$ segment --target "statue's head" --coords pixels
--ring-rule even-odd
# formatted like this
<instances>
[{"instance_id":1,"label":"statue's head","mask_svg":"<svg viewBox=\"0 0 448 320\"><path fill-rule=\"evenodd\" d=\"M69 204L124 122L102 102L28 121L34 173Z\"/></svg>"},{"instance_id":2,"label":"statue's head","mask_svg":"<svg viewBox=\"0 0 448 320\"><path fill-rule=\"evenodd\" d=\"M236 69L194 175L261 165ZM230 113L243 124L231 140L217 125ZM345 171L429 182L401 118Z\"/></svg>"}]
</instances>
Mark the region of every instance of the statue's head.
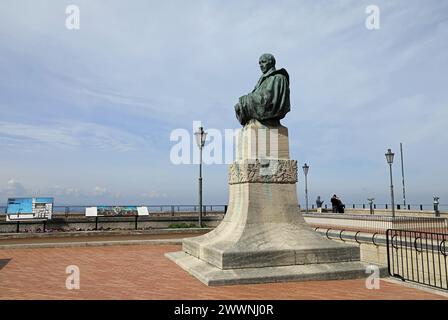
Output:
<instances>
[{"instance_id":1,"label":"statue's head","mask_svg":"<svg viewBox=\"0 0 448 320\"><path fill-rule=\"evenodd\" d=\"M276 61L273 55L268 53L267 53L260 56L259 63L260 68L263 74L270 70L271 68L275 68L275 65Z\"/></svg>"}]
</instances>

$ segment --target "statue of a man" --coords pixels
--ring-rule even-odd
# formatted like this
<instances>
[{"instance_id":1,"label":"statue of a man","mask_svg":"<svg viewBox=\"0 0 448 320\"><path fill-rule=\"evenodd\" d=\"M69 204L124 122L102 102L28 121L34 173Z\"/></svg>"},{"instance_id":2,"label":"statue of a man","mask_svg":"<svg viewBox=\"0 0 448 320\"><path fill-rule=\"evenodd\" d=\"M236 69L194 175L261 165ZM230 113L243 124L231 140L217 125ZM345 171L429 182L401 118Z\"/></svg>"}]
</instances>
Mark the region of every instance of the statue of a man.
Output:
<instances>
[{"instance_id":1,"label":"statue of a man","mask_svg":"<svg viewBox=\"0 0 448 320\"><path fill-rule=\"evenodd\" d=\"M275 65L276 61L272 54L262 54L259 60L260 68L263 74L258 81L252 92L239 98L239 102L235 106L236 117L243 126L251 119L255 119L267 125L279 125L281 120L290 110L290 102L289 75L285 69L276 70Z\"/></svg>"}]
</instances>

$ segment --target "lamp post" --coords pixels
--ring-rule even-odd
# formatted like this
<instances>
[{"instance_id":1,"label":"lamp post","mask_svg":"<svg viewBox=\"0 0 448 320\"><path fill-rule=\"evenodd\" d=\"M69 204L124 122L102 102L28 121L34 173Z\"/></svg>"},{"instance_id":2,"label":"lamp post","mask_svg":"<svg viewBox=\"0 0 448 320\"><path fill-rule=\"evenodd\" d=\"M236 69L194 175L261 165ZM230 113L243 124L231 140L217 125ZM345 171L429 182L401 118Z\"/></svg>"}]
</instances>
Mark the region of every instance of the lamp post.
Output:
<instances>
[{"instance_id":1,"label":"lamp post","mask_svg":"<svg viewBox=\"0 0 448 320\"><path fill-rule=\"evenodd\" d=\"M385 154L388 165L389 163L390 173L390 179L391 197L392 215L392 217L395 217L395 212L394 195L393 186L392 169L392 165L394 157L394 153L391 152L391 149L388 149L387 153Z\"/></svg>"},{"instance_id":2,"label":"lamp post","mask_svg":"<svg viewBox=\"0 0 448 320\"><path fill-rule=\"evenodd\" d=\"M403 204L405 206L402 208L406 209L406 204L405 187L404 173L403 156L402 143L400 143L400 147L401 161L402 181Z\"/></svg>"},{"instance_id":3,"label":"lamp post","mask_svg":"<svg viewBox=\"0 0 448 320\"><path fill-rule=\"evenodd\" d=\"M309 166L305 163L303 167L302 166L305 177L305 187L306 203L306 212L308 215L308 197L307 180L307 175L309 170Z\"/></svg>"},{"instance_id":4,"label":"lamp post","mask_svg":"<svg viewBox=\"0 0 448 320\"><path fill-rule=\"evenodd\" d=\"M198 131L195 134L196 141L198 148L199 146L200 154L199 175L199 227L202 228L202 149L205 144L206 137L207 133L203 130L203 127L199 127Z\"/></svg>"}]
</instances>

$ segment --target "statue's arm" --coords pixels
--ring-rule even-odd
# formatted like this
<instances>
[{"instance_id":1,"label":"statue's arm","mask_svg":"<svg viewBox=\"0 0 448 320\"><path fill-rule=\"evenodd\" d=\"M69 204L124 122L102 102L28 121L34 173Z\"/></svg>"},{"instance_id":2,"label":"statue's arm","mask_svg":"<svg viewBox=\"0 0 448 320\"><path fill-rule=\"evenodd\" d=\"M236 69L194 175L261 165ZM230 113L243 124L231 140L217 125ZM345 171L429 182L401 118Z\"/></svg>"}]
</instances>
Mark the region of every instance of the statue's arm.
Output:
<instances>
[{"instance_id":1,"label":"statue's arm","mask_svg":"<svg viewBox=\"0 0 448 320\"><path fill-rule=\"evenodd\" d=\"M252 106L256 111L260 118L274 116L278 113L280 109L289 104L289 85L285 76L277 75L264 80L266 81L255 91L240 98L240 104L243 106Z\"/></svg>"},{"instance_id":2,"label":"statue's arm","mask_svg":"<svg viewBox=\"0 0 448 320\"><path fill-rule=\"evenodd\" d=\"M271 102L272 98L272 90L275 85L273 79L274 78L267 78L261 86L256 87L256 89L252 92L239 98L239 103L241 107L250 110L258 115L257 119L258 118L262 117L265 109Z\"/></svg>"},{"instance_id":3,"label":"statue's arm","mask_svg":"<svg viewBox=\"0 0 448 320\"><path fill-rule=\"evenodd\" d=\"M252 92L239 98L239 102L235 106L235 111L238 118L242 124L251 119L258 119L260 120L275 117L285 113L282 109L287 104L289 109L289 94L288 83L285 76L277 75L268 78Z\"/></svg>"}]
</instances>

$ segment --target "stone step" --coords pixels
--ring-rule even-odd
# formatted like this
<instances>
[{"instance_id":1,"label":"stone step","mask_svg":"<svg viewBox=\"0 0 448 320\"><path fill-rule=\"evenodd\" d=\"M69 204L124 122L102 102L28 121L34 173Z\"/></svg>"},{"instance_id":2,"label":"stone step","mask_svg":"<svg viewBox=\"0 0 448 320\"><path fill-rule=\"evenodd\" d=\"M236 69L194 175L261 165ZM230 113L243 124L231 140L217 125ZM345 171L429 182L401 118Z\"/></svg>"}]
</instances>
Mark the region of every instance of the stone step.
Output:
<instances>
[{"instance_id":1,"label":"stone step","mask_svg":"<svg viewBox=\"0 0 448 320\"><path fill-rule=\"evenodd\" d=\"M275 282L296 281L338 280L346 279L365 278L370 276L371 272L368 268L369 264L361 262L345 262L284 266L253 268L248 268L224 270L218 268L181 251L165 254L165 256L194 276L203 283L209 286L231 285L244 284L269 283ZM387 268L383 267L379 267L381 277L387 275Z\"/></svg>"},{"instance_id":2,"label":"stone step","mask_svg":"<svg viewBox=\"0 0 448 320\"><path fill-rule=\"evenodd\" d=\"M240 248L236 246L232 248L222 250L217 246L202 244L195 241L195 238L183 239L183 251L221 269L246 268L293 265L299 265L319 263L330 263L352 261L360 261L360 251L358 246L341 244L322 238L322 242L328 242L328 247L292 248L284 245L277 248L273 247L267 248L250 248L249 246Z\"/></svg>"}]
</instances>

